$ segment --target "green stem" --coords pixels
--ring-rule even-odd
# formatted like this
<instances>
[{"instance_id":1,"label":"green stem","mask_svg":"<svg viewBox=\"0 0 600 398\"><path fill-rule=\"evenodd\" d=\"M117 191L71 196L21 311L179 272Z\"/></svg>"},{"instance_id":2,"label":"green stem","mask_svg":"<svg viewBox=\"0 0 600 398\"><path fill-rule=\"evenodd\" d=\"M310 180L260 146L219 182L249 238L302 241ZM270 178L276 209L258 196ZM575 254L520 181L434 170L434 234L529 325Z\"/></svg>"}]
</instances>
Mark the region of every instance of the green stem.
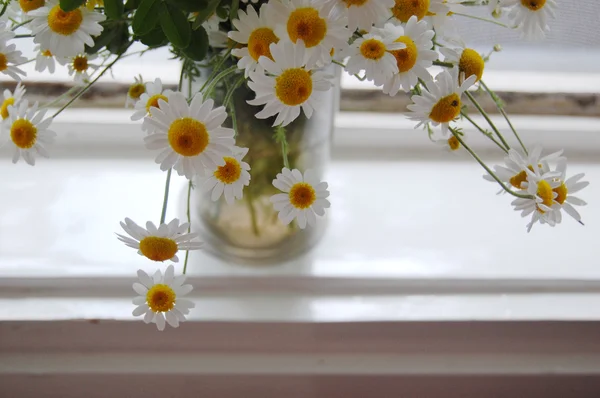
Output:
<instances>
[{"instance_id":1,"label":"green stem","mask_svg":"<svg viewBox=\"0 0 600 398\"><path fill-rule=\"evenodd\" d=\"M248 191L247 189L246 202L250 213L252 229L255 236L260 236L260 232L258 226L257 220L256 211L254 207L252 195L249 189Z\"/></svg>"},{"instance_id":2,"label":"green stem","mask_svg":"<svg viewBox=\"0 0 600 398\"><path fill-rule=\"evenodd\" d=\"M221 80L229 75L234 73L238 70L237 65L233 65L219 73L216 77L214 77L210 84L206 87L206 90L202 93L204 94L207 99L211 96L212 92L217 85Z\"/></svg>"},{"instance_id":3,"label":"green stem","mask_svg":"<svg viewBox=\"0 0 600 398\"><path fill-rule=\"evenodd\" d=\"M172 172L172 168L170 168L167 173L167 176L165 186L164 196L162 209L161 213L160 224L162 224L165 222L169 192L170 184L170 180Z\"/></svg>"},{"instance_id":4,"label":"green stem","mask_svg":"<svg viewBox=\"0 0 600 398\"><path fill-rule=\"evenodd\" d=\"M344 68L345 70L346 66L346 65L338 61L334 60L331 61L331 62Z\"/></svg>"},{"instance_id":5,"label":"green stem","mask_svg":"<svg viewBox=\"0 0 600 398\"><path fill-rule=\"evenodd\" d=\"M433 65L440 66L444 67L453 68L455 65L449 62L445 62L437 60L435 60L434 62L433 60Z\"/></svg>"},{"instance_id":6,"label":"green stem","mask_svg":"<svg viewBox=\"0 0 600 398\"><path fill-rule=\"evenodd\" d=\"M518 141L524 151L527 156L528 154L527 149L516 130L512 124L507 114L499 102L499 99L495 93L480 79L480 83L488 93L495 103L498 109L505 119Z\"/></svg>"},{"instance_id":7,"label":"green stem","mask_svg":"<svg viewBox=\"0 0 600 398\"><path fill-rule=\"evenodd\" d=\"M199 91L200 92L202 93L207 85L208 85L219 71L224 62L225 62L231 51L231 49L229 49L223 56L219 61L212 71L208 78L206 80L201 87Z\"/></svg>"},{"instance_id":8,"label":"green stem","mask_svg":"<svg viewBox=\"0 0 600 398\"><path fill-rule=\"evenodd\" d=\"M481 127L465 113L461 111L461 115L466 119L475 127L488 138L494 142L500 149L506 153L508 153L508 151L495 139L494 138L492 134L487 132L486 130Z\"/></svg>"},{"instance_id":9,"label":"green stem","mask_svg":"<svg viewBox=\"0 0 600 398\"><path fill-rule=\"evenodd\" d=\"M465 91L465 93L470 100L486 120L490 126L494 131L497 135L500 140L503 144L505 148L505 149L510 150L510 147L500 132L497 128L493 123L490 118L480 105L475 99L472 95L472 94L467 91Z\"/></svg>"},{"instance_id":10,"label":"green stem","mask_svg":"<svg viewBox=\"0 0 600 398\"><path fill-rule=\"evenodd\" d=\"M25 25L32 21L33 21L33 19L29 19L29 20L24 21L18 24L13 26L11 29L13 31L14 31L20 27Z\"/></svg>"},{"instance_id":11,"label":"green stem","mask_svg":"<svg viewBox=\"0 0 600 398\"><path fill-rule=\"evenodd\" d=\"M119 55L110 63L91 81L82 89L70 100L62 107L56 112L51 117L54 118L80 97L101 77L122 57ZM129 43L127 47L128 48L132 43Z\"/></svg>"},{"instance_id":12,"label":"green stem","mask_svg":"<svg viewBox=\"0 0 600 398\"><path fill-rule=\"evenodd\" d=\"M275 127L275 140L281 144L281 148L283 160L283 164L285 168L290 168L288 159L288 155L289 147L286 136L286 130L283 126L279 125Z\"/></svg>"},{"instance_id":13,"label":"green stem","mask_svg":"<svg viewBox=\"0 0 600 398\"><path fill-rule=\"evenodd\" d=\"M30 38L35 36L28 34L22 34L20 35L16 35L12 38L16 39L25 38Z\"/></svg>"},{"instance_id":14,"label":"green stem","mask_svg":"<svg viewBox=\"0 0 600 398\"><path fill-rule=\"evenodd\" d=\"M187 232L190 233L191 231L191 221L190 206L190 202L191 192L193 185L192 186L192 181L190 180L188 185L187 204L187 221L189 225L188 228ZM189 254L189 250L186 250L185 260L184 261L183 274L186 274L188 261Z\"/></svg>"},{"instance_id":15,"label":"green stem","mask_svg":"<svg viewBox=\"0 0 600 398\"><path fill-rule=\"evenodd\" d=\"M507 25L497 21L485 18L475 16L466 14L458 13L453 13L453 15L457 15L465 17L482 21L498 25L509 29L511 28Z\"/></svg>"},{"instance_id":16,"label":"green stem","mask_svg":"<svg viewBox=\"0 0 600 398\"><path fill-rule=\"evenodd\" d=\"M453 128L449 128L449 129L453 135L459 142L471 155L496 181L505 191L513 196L520 198L527 199L534 199L533 195L520 194L513 191L504 184L496 175L479 157L461 138L457 131Z\"/></svg>"},{"instance_id":17,"label":"green stem","mask_svg":"<svg viewBox=\"0 0 600 398\"><path fill-rule=\"evenodd\" d=\"M186 62L185 59L181 68L180 76L178 86L178 91L181 92L182 88L183 80L185 72L185 64ZM188 93L188 97L190 94L191 93Z\"/></svg>"}]
</instances>

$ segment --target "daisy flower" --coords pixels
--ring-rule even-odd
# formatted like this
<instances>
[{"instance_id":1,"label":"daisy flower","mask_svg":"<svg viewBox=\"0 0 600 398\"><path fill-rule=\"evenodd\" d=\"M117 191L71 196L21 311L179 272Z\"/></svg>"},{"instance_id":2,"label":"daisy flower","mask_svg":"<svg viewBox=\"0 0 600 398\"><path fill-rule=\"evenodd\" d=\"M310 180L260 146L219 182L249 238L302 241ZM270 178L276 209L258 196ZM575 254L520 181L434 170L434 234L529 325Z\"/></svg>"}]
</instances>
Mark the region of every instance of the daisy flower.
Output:
<instances>
[{"instance_id":1,"label":"daisy flower","mask_svg":"<svg viewBox=\"0 0 600 398\"><path fill-rule=\"evenodd\" d=\"M128 90L127 97L125 105L126 108L130 106L130 105L135 106L135 103L140 99L141 95L145 93L146 89L142 76L140 75L134 78L134 83L130 86Z\"/></svg>"},{"instance_id":2,"label":"daisy flower","mask_svg":"<svg viewBox=\"0 0 600 398\"><path fill-rule=\"evenodd\" d=\"M22 22L30 18L26 18L28 13L41 7L45 5L45 0L17 0L10 2L5 14L7 18L18 22Z\"/></svg>"},{"instance_id":3,"label":"daisy flower","mask_svg":"<svg viewBox=\"0 0 600 398\"><path fill-rule=\"evenodd\" d=\"M273 10L268 4L262 4L258 15L253 6L247 7L247 12L242 11L238 11L238 19L234 19L232 22L237 31L229 31L229 37L238 43L248 45L245 47L232 50L233 55L240 58L237 64L239 69L245 69L245 77L248 77L249 73L255 70L258 63L259 57L264 56L273 59L269 47L271 43L277 43L279 39L274 32L275 29L274 18L269 16L269 10Z\"/></svg>"},{"instance_id":4,"label":"daisy flower","mask_svg":"<svg viewBox=\"0 0 600 398\"><path fill-rule=\"evenodd\" d=\"M252 105L266 105L263 110L256 114L257 118L264 119L278 114L273 125L279 125L286 126L298 117L302 109L307 118L311 117L316 106L320 95L329 90L332 85L330 80L333 76L328 76L321 72L312 70L317 66L315 60L306 60L305 48L302 40L298 40L297 44L282 41L269 45L273 60L263 56L259 60L260 67L254 72L249 74L251 80L247 84L256 94L256 98L247 102ZM270 75L265 75L263 69L264 68Z\"/></svg>"},{"instance_id":5,"label":"daisy flower","mask_svg":"<svg viewBox=\"0 0 600 398\"><path fill-rule=\"evenodd\" d=\"M44 6L28 13L33 19L29 26L34 36L34 42L39 44L44 48L50 50L53 55L60 57L68 57L77 55L85 52L85 44L91 47L95 44L92 36L98 36L104 28L99 24L106 19L105 15L98 12L92 11L83 6L68 12L63 11L56 0L47 0Z\"/></svg>"},{"instance_id":6,"label":"daisy flower","mask_svg":"<svg viewBox=\"0 0 600 398\"><path fill-rule=\"evenodd\" d=\"M139 96L139 100L134 104L134 112L130 120L136 121L141 119L148 115L151 107L159 108L158 100L162 100L168 103L168 96L173 92L170 90L163 90L162 80L157 77L154 82L147 82L145 85L145 91Z\"/></svg>"},{"instance_id":7,"label":"daisy flower","mask_svg":"<svg viewBox=\"0 0 600 398\"><path fill-rule=\"evenodd\" d=\"M36 57L35 70L39 72L44 72L47 68L50 73L55 73L55 60L53 54L48 49L42 50L41 45L36 45L35 50L37 54Z\"/></svg>"},{"instance_id":8,"label":"daisy flower","mask_svg":"<svg viewBox=\"0 0 600 398\"><path fill-rule=\"evenodd\" d=\"M328 186L327 182L320 182L315 173L311 170L307 170L303 175L298 169L290 170L287 168L283 168L282 173L277 174L276 178L273 182L273 185L285 193L273 195L270 199L274 206L274 210L279 211L279 218L286 226L296 217L299 228L304 229L307 225L314 226L316 222L316 216L323 216L325 213L325 208L330 208L330 202L326 199L329 195Z\"/></svg>"},{"instance_id":9,"label":"daisy flower","mask_svg":"<svg viewBox=\"0 0 600 398\"><path fill-rule=\"evenodd\" d=\"M475 82L478 82L482 77L485 67L485 63L482 56L476 51L463 45L457 48L445 47L440 48L440 51L445 57L444 61L451 63L457 66L459 71L458 76L460 77L467 78L473 75L477 77Z\"/></svg>"},{"instance_id":10,"label":"daisy flower","mask_svg":"<svg viewBox=\"0 0 600 398\"><path fill-rule=\"evenodd\" d=\"M31 166L35 165L35 155L39 155L45 157L49 157L45 147L52 143L56 133L48 129L52 121L52 118L43 119L47 110L42 110L38 111L38 105L37 101L30 109L28 100L22 100L17 105L8 105L8 110L9 118L4 126L4 130L9 136L9 141L14 147L14 151L12 162L16 164L22 155L24 159Z\"/></svg>"},{"instance_id":11,"label":"daisy flower","mask_svg":"<svg viewBox=\"0 0 600 398\"><path fill-rule=\"evenodd\" d=\"M67 65L70 76L74 76L74 80L76 84L83 85L89 83L90 77L90 73L92 73L100 66L88 62L95 59L96 55L79 54L74 57L65 60L65 64Z\"/></svg>"},{"instance_id":12,"label":"daisy flower","mask_svg":"<svg viewBox=\"0 0 600 398\"><path fill-rule=\"evenodd\" d=\"M429 24L429 28L435 30L437 37L448 36L457 36L455 31L456 27L453 18L453 13L468 13L468 9L460 4L461 0L396 0L391 10L393 17L391 22L407 23L410 18L414 16L420 21L424 20Z\"/></svg>"},{"instance_id":13,"label":"daisy flower","mask_svg":"<svg viewBox=\"0 0 600 398\"><path fill-rule=\"evenodd\" d=\"M543 174L550 171L550 162L558 162L562 160L562 150L542 157L542 146L536 145L529 153L529 155L525 155L515 149L510 149L507 156L504 159L504 166L498 165L494 165L494 174L504 183L516 189L526 189L528 178L526 170L533 171L533 165L537 164ZM496 183L496 181L490 174L486 174L482 177L488 181ZM504 188L498 193L505 193Z\"/></svg>"},{"instance_id":14,"label":"daisy flower","mask_svg":"<svg viewBox=\"0 0 600 398\"><path fill-rule=\"evenodd\" d=\"M406 48L406 44L395 41L396 37L391 35L383 36L374 33L370 33L354 41L344 54L349 57L346 63L346 71L351 74L357 74L364 69L366 78L371 81L385 81L390 78L399 71L396 60L392 52Z\"/></svg>"},{"instance_id":15,"label":"daisy flower","mask_svg":"<svg viewBox=\"0 0 600 398\"><path fill-rule=\"evenodd\" d=\"M174 269L173 265L169 265L166 269L164 275L158 270L151 278L147 273L140 269L137 272L139 282L135 282L132 287L134 291L138 294L131 302L137 306L132 312L133 316L140 316L144 315L143 321L146 323L155 323L159 331L165 330L166 323L175 328L178 327L180 322L186 321L185 315L189 314L190 309L194 308L195 304L189 299L182 298L193 290L192 286L188 284L184 284L186 275L174 276Z\"/></svg>"},{"instance_id":16,"label":"daisy flower","mask_svg":"<svg viewBox=\"0 0 600 398\"><path fill-rule=\"evenodd\" d=\"M557 189L561 186L561 182L556 178L558 173L551 171L543 172L535 162L532 166L533 171L528 169L525 170L527 174L527 181L522 184L525 188L517 193L533 195L532 199L524 198L517 198L511 203L516 211L521 211L521 216L524 217L531 215L531 222L526 226L529 233L535 223L547 224L553 227L561 222L560 206L556 200L558 196Z\"/></svg>"},{"instance_id":17,"label":"daisy flower","mask_svg":"<svg viewBox=\"0 0 600 398\"><path fill-rule=\"evenodd\" d=\"M212 201L217 201L223 194L227 203L233 203L234 199L242 199L244 186L248 186L251 178L249 173L250 167L248 163L242 161L242 158L248 153L248 148L243 148L235 147L232 155L223 157L225 165L218 167L209 178L204 181L204 190L208 192L212 190L211 197Z\"/></svg>"},{"instance_id":18,"label":"daisy flower","mask_svg":"<svg viewBox=\"0 0 600 398\"><path fill-rule=\"evenodd\" d=\"M309 57L315 56L320 63L328 65L331 61L331 52L346 46L351 33L346 27L347 23L347 18L330 6L323 7L319 0L290 0L285 2L275 1L270 2L269 6L273 8L273 21L281 21L276 26L276 34L279 38L288 40L294 43L303 42Z\"/></svg>"},{"instance_id":19,"label":"daisy flower","mask_svg":"<svg viewBox=\"0 0 600 398\"><path fill-rule=\"evenodd\" d=\"M398 71L391 76L384 80L375 81L375 85L383 85L383 92L392 96L396 95L401 88L408 92L412 87L417 84L419 78L427 82L431 81L431 77L427 69L438 56L437 52L431 50L432 46L432 39L435 34L432 30L429 30L427 24L422 21L418 21L416 16L412 16L404 26L388 23L381 29L374 28L373 31L382 35L393 37L396 42L405 44L404 48L391 51L391 54L394 56Z\"/></svg>"},{"instance_id":20,"label":"daisy flower","mask_svg":"<svg viewBox=\"0 0 600 398\"><path fill-rule=\"evenodd\" d=\"M583 200L571 194L573 194L578 192L588 186L590 182L584 181L580 181L586 174L581 173L566 179L567 162L565 158L561 158L558 163L556 171L561 174L557 178L561 185L553 190L556 194L554 199L561 210L563 210L581 224L581 217L578 211L572 205L585 206L587 203Z\"/></svg>"},{"instance_id":21,"label":"daisy flower","mask_svg":"<svg viewBox=\"0 0 600 398\"><path fill-rule=\"evenodd\" d=\"M435 143L445 149L446 151L454 153L458 151L461 147L461 145L457 138L453 135L449 135L451 136L448 138L443 138L435 141ZM464 141L464 136L460 138Z\"/></svg>"},{"instance_id":22,"label":"daisy flower","mask_svg":"<svg viewBox=\"0 0 600 398\"><path fill-rule=\"evenodd\" d=\"M515 27L521 30L524 37L531 39L540 39L544 37L546 32L550 29L547 23L549 17L555 18L555 10L557 6L556 0L503 0L502 5L508 7L512 7L509 12L508 17Z\"/></svg>"},{"instance_id":23,"label":"daisy flower","mask_svg":"<svg viewBox=\"0 0 600 398\"><path fill-rule=\"evenodd\" d=\"M421 95L412 95L413 104L406 106L411 112L408 118L419 122L415 128L427 123L431 123L435 126L441 125L441 131L444 136L447 134L449 123L454 120L459 116L461 108L461 95L465 91L475 82L476 77L472 76L467 79L459 86L455 73L451 74L448 70L444 70L436 76L435 82L430 82L427 86L427 90L423 90Z\"/></svg>"},{"instance_id":24,"label":"daisy flower","mask_svg":"<svg viewBox=\"0 0 600 398\"><path fill-rule=\"evenodd\" d=\"M17 81L21 81L21 75L25 76L27 74L23 70L17 67L17 65L24 63L28 60L24 56L23 58L21 51L16 50L16 45L14 44L7 45L4 41L0 41L0 72L9 76Z\"/></svg>"},{"instance_id":25,"label":"daisy flower","mask_svg":"<svg viewBox=\"0 0 600 398\"><path fill-rule=\"evenodd\" d=\"M26 90L20 81L16 86L14 92L7 89L4 90L3 95L3 100L2 104L0 108L0 114L2 118L2 121L6 120L9 116L8 107L16 104L17 108L24 95Z\"/></svg>"},{"instance_id":26,"label":"daisy flower","mask_svg":"<svg viewBox=\"0 0 600 398\"><path fill-rule=\"evenodd\" d=\"M213 108L214 102L211 98L204 102L201 93L196 93L189 106L184 95L178 91L169 95L168 102L159 99L159 108L152 107L150 116L145 119L153 132L144 139L147 149L162 149L156 160L164 172L172 167L180 174L191 180L194 175L205 175L207 171L211 171L226 164L223 158L231 153L235 143L233 129L220 127L227 117L224 107Z\"/></svg>"},{"instance_id":27,"label":"daisy flower","mask_svg":"<svg viewBox=\"0 0 600 398\"><path fill-rule=\"evenodd\" d=\"M218 15L214 14L205 21L202 25L206 31L209 39L209 46L213 48L226 48L228 43L228 38L227 33L221 30L219 26L220 23L226 21L226 19L221 19Z\"/></svg>"},{"instance_id":28,"label":"daisy flower","mask_svg":"<svg viewBox=\"0 0 600 398\"><path fill-rule=\"evenodd\" d=\"M372 25L377 24L384 20L388 19L390 15L390 10L394 5L394 0L322 0L324 6L334 6L337 12L347 15L348 21L348 27L351 33L358 29L363 30L367 32L371 30Z\"/></svg>"},{"instance_id":29,"label":"daisy flower","mask_svg":"<svg viewBox=\"0 0 600 398\"><path fill-rule=\"evenodd\" d=\"M122 228L130 237L118 234L118 239L130 247L138 250L138 254L154 261L168 261L179 262L177 251L197 250L201 248L204 243L194 240L198 237L198 233L186 233L189 227L188 223L180 224L178 219L174 219L167 224L160 224L158 228L150 220L146 224L146 229L142 228L130 219L125 217L125 222L119 222Z\"/></svg>"}]
</instances>

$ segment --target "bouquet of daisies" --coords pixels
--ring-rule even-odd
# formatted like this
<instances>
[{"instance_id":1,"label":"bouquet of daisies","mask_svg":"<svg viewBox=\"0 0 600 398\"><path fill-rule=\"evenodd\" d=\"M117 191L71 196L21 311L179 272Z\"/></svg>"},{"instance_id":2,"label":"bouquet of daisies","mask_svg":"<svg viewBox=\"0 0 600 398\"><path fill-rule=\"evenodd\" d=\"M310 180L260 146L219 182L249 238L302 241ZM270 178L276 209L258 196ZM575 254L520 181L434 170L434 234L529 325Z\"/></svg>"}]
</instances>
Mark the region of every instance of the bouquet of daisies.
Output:
<instances>
[{"instance_id":1,"label":"bouquet of daisies","mask_svg":"<svg viewBox=\"0 0 600 398\"><path fill-rule=\"evenodd\" d=\"M13 91L5 90L1 109L3 134L14 152L13 163L23 160L33 166L38 155L46 158L55 135L50 128L53 120L128 53L130 46L138 40L150 49L168 46L182 67L178 91L165 90L160 79L146 83L141 76L131 83L126 103L134 107L131 119L140 120L146 148L157 152L156 162L167 175L165 199L159 224L148 221L143 227L127 217L121 224L125 233L118 238L150 260L178 262L181 251L186 253L182 273L176 276L173 264L151 276L141 270L133 287L136 293L134 314L164 330L166 323L176 328L193 306L193 302L182 297L193 289L184 283L189 250L201 249L202 244L187 222L165 221L169 184L173 170L190 181L199 176L214 201L223 196L229 202L242 199L244 188L250 184L250 165L242 160L249 149L236 146L236 129L222 126L228 117L236 118L231 102L235 89L244 85L256 94L249 104L256 107L255 118L272 120L275 136L285 144L285 128L303 113L308 119L319 110L320 97L334 86L333 76L324 71L332 65L373 84L392 97L403 91L411 96L408 117L432 139L443 143L450 151L467 150L485 170L485 179L500 185L500 191L514 197L513 208L529 219L528 230L537 223L553 226L561 223L563 212L582 223L576 207L586 204L574 194L587 186L582 174L569 177L563 152L544 155L540 145L529 149L519 136L494 92L484 82L485 63L497 47L484 56L468 46L469 38L458 35L461 20L474 18L521 31L524 40L543 38L558 7L555 0L256 0L52 0L3 0L0 28L0 71L18 81L26 75L18 66L32 60L37 71L55 72L55 61L68 69L78 85L50 104L29 104L20 82ZM330 207L328 185L309 170L290 169L283 150L283 169L273 175L273 186L282 192L270 198L282 224L295 221L300 228L310 227ZM504 165L488 166L466 142L460 123L471 123L505 155ZM508 135L495 125L471 92L477 89L489 94L506 120ZM182 90L183 83L197 78L202 67L211 71L199 90ZM36 59L25 59L18 49L19 39L36 42ZM222 106L215 106L214 94L224 81L228 82ZM480 113L487 125L478 125L468 112ZM65 103L48 118L47 108Z\"/></svg>"}]
</instances>

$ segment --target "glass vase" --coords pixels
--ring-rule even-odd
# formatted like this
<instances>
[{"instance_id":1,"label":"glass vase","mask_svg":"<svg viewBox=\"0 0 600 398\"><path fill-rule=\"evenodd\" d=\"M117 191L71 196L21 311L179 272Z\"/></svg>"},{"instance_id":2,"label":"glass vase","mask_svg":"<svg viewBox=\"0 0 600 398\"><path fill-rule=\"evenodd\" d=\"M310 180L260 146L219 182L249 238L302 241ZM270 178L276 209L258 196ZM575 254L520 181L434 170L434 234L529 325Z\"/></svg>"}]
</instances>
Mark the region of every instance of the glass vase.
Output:
<instances>
[{"instance_id":1,"label":"glass vase","mask_svg":"<svg viewBox=\"0 0 600 398\"><path fill-rule=\"evenodd\" d=\"M288 225L282 223L270 200L271 196L280 192L271 184L283 167L282 145L275 140L274 117L259 120L254 115L263 108L250 105L246 102L255 98L255 93L244 83L235 90L232 101L236 117L236 146L250 148L243 160L251 166L251 184L243 189L243 198L228 205L223 195L218 201L212 201L209 193L202 189L202 181L196 181L192 196L194 227L206 243L206 250L219 257L238 262L263 264L283 262L308 251L321 237L326 225L326 217L318 218L316 226L301 230L295 221ZM327 73L335 76L334 87L323 96L320 104L309 120L302 112L297 119L285 127L288 146L288 158L290 169L296 168L303 172L308 169L315 170L322 179L330 157L335 112L339 109L339 77L331 66ZM215 106L222 105L227 87L219 87L214 93ZM230 109L224 126L233 127ZM199 79L191 86L195 92L204 83Z\"/></svg>"}]
</instances>

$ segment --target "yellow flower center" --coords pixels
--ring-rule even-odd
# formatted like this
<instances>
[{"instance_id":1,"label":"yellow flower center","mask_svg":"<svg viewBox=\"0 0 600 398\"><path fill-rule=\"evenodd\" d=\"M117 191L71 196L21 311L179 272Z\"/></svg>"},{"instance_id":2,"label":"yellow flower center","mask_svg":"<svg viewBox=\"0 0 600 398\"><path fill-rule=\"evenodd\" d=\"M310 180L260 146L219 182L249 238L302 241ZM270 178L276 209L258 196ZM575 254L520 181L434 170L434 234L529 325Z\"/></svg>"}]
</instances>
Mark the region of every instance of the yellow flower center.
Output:
<instances>
[{"instance_id":1,"label":"yellow flower center","mask_svg":"<svg viewBox=\"0 0 600 398\"><path fill-rule=\"evenodd\" d=\"M316 200L316 193L314 189L310 184L304 182L293 184L289 194L290 203L295 207L299 209L305 209L310 207Z\"/></svg>"},{"instance_id":2,"label":"yellow flower center","mask_svg":"<svg viewBox=\"0 0 600 398\"><path fill-rule=\"evenodd\" d=\"M73 60L72 63L73 69L77 72L81 73L85 72L88 68L88 60L86 56L77 55Z\"/></svg>"},{"instance_id":3,"label":"yellow flower center","mask_svg":"<svg viewBox=\"0 0 600 398\"><path fill-rule=\"evenodd\" d=\"M543 200L543 204L549 207L551 207L554 201L553 200L553 195L554 193L551 186L547 181L543 180L541 180L538 184L537 195ZM538 208L538 211L543 212L542 210Z\"/></svg>"},{"instance_id":4,"label":"yellow flower center","mask_svg":"<svg viewBox=\"0 0 600 398\"><path fill-rule=\"evenodd\" d=\"M154 313L161 312L167 312L173 309L176 301L176 295L173 289L167 285L163 284L156 284L149 289L146 295L146 300L149 307Z\"/></svg>"},{"instance_id":5,"label":"yellow flower center","mask_svg":"<svg viewBox=\"0 0 600 398\"><path fill-rule=\"evenodd\" d=\"M509 183L510 181L511 185L515 187L515 188L522 189L522 183L528 181L528 177L526 171L522 171L510 178ZM528 165L527 167L530 171L534 172L532 165ZM538 168L542 168L542 164L538 164Z\"/></svg>"},{"instance_id":6,"label":"yellow flower center","mask_svg":"<svg viewBox=\"0 0 600 398\"><path fill-rule=\"evenodd\" d=\"M450 149L453 151L455 151L459 149L460 147L460 143L456 137L455 136L451 136L447 141Z\"/></svg>"},{"instance_id":7,"label":"yellow flower center","mask_svg":"<svg viewBox=\"0 0 600 398\"><path fill-rule=\"evenodd\" d=\"M378 60L382 58L385 54L386 47L381 41L374 39L368 39L362 42L360 47L360 51L363 56L368 59L374 60Z\"/></svg>"},{"instance_id":8,"label":"yellow flower center","mask_svg":"<svg viewBox=\"0 0 600 398\"><path fill-rule=\"evenodd\" d=\"M16 146L22 149L28 149L32 147L36 142L37 133L37 129L29 120L23 119L18 119L12 124L10 132L11 136L11 139Z\"/></svg>"},{"instance_id":9,"label":"yellow flower center","mask_svg":"<svg viewBox=\"0 0 600 398\"><path fill-rule=\"evenodd\" d=\"M430 5L430 0L395 0L395 5L391 10L395 18L405 23L414 15L420 20L426 15Z\"/></svg>"},{"instance_id":10,"label":"yellow flower center","mask_svg":"<svg viewBox=\"0 0 600 398\"><path fill-rule=\"evenodd\" d=\"M83 20L83 16L81 10L78 9L68 12L63 11L60 7L60 5L55 5L50 11L47 19L49 28L56 33L67 36L72 34L78 30Z\"/></svg>"},{"instance_id":11,"label":"yellow flower center","mask_svg":"<svg viewBox=\"0 0 600 398\"><path fill-rule=\"evenodd\" d=\"M291 68L286 70L279 76L275 80L276 83L275 88L277 96L283 104L290 106L300 105L306 101L310 96L312 92L312 79L310 73L302 68Z\"/></svg>"},{"instance_id":12,"label":"yellow flower center","mask_svg":"<svg viewBox=\"0 0 600 398\"><path fill-rule=\"evenodd\" d=\"M349 8L352 6L356 6L358 7L363 5L369 0L343 0L346 5L347 8Z\"/></svg>"},{"instance_id":13,"label":"yellow flower center","mask_svg":"<svg viewBox=\"0 0 600 398\"><path fill-rule=\"evenodd\" d=\"M172 122L169 128L168 137L170 145L174 151L183 156L189 157L198 155L205 150L209 143L209 135L204 124L194 119L187 117L185 117Z\"/></svg>"},{"instance_id":14,"label":"yellow flower center","mask_svg":"<svg viewBox=\"0 0 600 398\"><path fill-rule=\"evenodd\" d=\"M45 5L45 0L19 0L19 5L22 11L25 13L32 11L41 7Z\"/></svg>"},{"instance_id":15,"label":"yellow flower center","mask_svg":"<svg viewBox=\"0 0 600 398\"><path fill-rule=\"evenodd\" d=\"M250 34L248 41L248 51L250 55L253 59L257 61L261 56L265 56L273 60L273 58L269 47L271 43L278 43L279 39L274 33L272 29L266 27L262 27L255 30Z\"/></svg>"},{"instance_id":16,"label":"yellow flower center","mask_svg":"<svg viewBox=\"0 0 600 398\"><path fill-rule=\"evenodd\" d=\"M9 115L8 112L8 106L13 105L14 105L15 100L14 97L11 97L7 99L3 101L3 102L0 109L0 113L2 117L2 119L7 119Z\"/></svg>"},{"instance_id":17,"label":"yellow flower center","mask_svg":"<svg viewBox=\"0 0 600 398\"><path fill-rule=\"evenodd\" d=\"M484 61L480 54L473 50L468 48L463 50L459 63L459 75L464 72L465 79L473 75L477 76L477 82L481 79L484 69Z\"/></svg>"},{"instance_id":18,"label":"yellow flower center","mask_svg":"<svg viewBox=\"0 0 600 398\"><path fill-rule=\"evenodd\" d=\"M236 181L240 178L241 172L241 167L239 163L235 158L231 157L224 157L225 165L218 167L214 174L215 178L225 184L230 184Z\"/></svg>"},{"instance_id":19,"label":"yellow flower center","mask_svg":"<svg viewBox=\"0 0 600 398\"><path fill-rule=\"evenodd\" d=\"M565 184L561 182L561 185L553 190L553 192L557 193L557 197L554 200L557 202L562 205L565 201L567 198L568 194L568 190Z\"/></svg>"},{"instance_id":20,"label":"yellow flower center","mask_svg":"<svg viewBox=\"0 0 600 398\"><path fill-rule=\"evenodd\" d=\"M53 55L50 50L44 50L42 53L42 55L48 57L52 57Z\"/></svg>"},{"instance_id":21,"label":"yellow flower center","mask_svg":"<svg viewBox=\"0 0 600 398\"><path fill-rule=\"evenodd\" d=\"M298 39L302 39L304 41L306 48L309 48L317 45L322 41L326 34L327 30L327 24L325 20L319 16L319 13L317 9L310 7L303 8L298 8L291 13L287 22L287 31L292 42L296 43Z\"/></svg>"},{"instance_id":22,"label":"yellow flower center","mask_svg":"<svg viewBox=\"0 0 600 398\"><path fill-rule=\"evenodd\" d=\"M440 99L434 106L429 116L429 118L435 122L440 123L447 123L451 121L457 117L460 112L461 106L461 101L459 95L454 93Z\"/></svg>"},{"instance_id":23,"label":"yellow flower center","mask_svg":"<svg viewBox=\"0 0 600 398\"><path fill-rule=\"evenodd\" d=\"M8 62L7 58L4 53L0 53L0 71L2 71L6 70L8 66Z\"/></svg>"},{"instance_id":24,"label":"yellow flower center","mask_svg":"<svg viewBox=\"0 0 600 398\"><path fill-rule=\"evenodd\" d=\"M533 11L537 11L544 7L546 3L546 0L521 0L521 4L525 7Z\"/></svg>"},{"instance_id":25,"label":"yellow flower center","mask_svg":"<svg viewBox=\"0 0 600 398\"><path fill-rule=\"evenodd\" d=\"M149 115L151 115L150 108L153 107L160 108L158 101L161 99L166 102L168 102L168 98L165 96L161 94L157 94L152 96L148 99L148 100L146 104L146 110Z\"/></svg>"},{"instance_id":26,"label":"yellow flower center","mask_svg":"<svg viewBox=\"0 0 600 398\"><path fill-rule=\"evenodd\" d=\"M128 96L133 99L137 100L145 91L145 87L144 84L140 83L136 83L132 85L131 85L128 91Z\"/></svg>"},{"instance_id":27,"label":"yellow flower center","mask_svg":"<svg viewBox=\"0 0 600 398\"><path fill-rule=\"evenodd\" d=\"M142 255L154 261L165 261L171 259L177 253L178 249L177 243L173 240L168 238L152 236L149 236L142 239L139 244Z\"/></svg>"},{"instance_id":28,"label":"yellow flower center","mask_svg":"<svg viewBox=\"0 0 600 398\"><path fill-rule=\"evenodd\" d=\"M406 36L402 36L395 40L395 42L400 42L405 44L406 48L398 50L391 51L392 55L396 58L397 65L400 73L406 72L412 69L416 63L418 55L418 51L415 43L410 37Z\"/></svg>"}]
</instances>

